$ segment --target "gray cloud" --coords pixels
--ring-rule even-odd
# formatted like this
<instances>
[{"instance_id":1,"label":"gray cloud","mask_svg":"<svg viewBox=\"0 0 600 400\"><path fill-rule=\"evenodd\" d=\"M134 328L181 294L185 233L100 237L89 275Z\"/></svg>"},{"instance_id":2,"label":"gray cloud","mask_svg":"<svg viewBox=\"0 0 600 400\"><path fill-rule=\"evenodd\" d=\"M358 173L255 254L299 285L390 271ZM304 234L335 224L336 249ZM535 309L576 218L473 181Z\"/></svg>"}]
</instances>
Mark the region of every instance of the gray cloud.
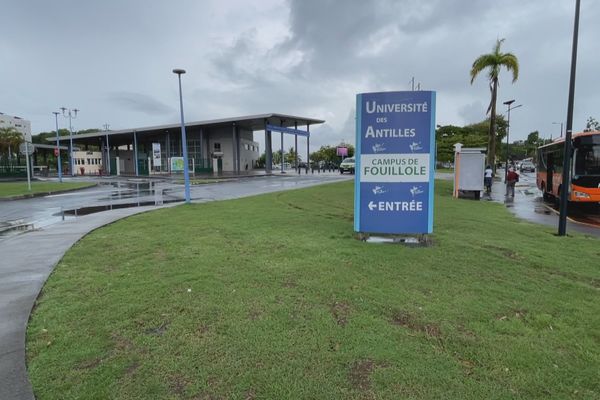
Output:
<instances>
[{"instance_id":1,"label":"gray cloud","mask_svg":"<svg viewBox=\"0 0 600 400\"><path fill-rule=\"evenodd\" d=\"M150 115L162 114L163 115L168 115L172 113L174 109L150 96L141 93L123 92L115 92L107 94L107 100L116 105L132 111L144 113Z\"/></svg>"},{"instance_id":2,"label":"gray cloud","mask_svg":"<svg viewBox=\"0 0 600 400\"><path fill-rule=\"evenodd\" d=\"M485 104L480 101L478 101L468 104L466 104L459 108L459 114L466 123L475 123L481 121L481 117L487 110L489 104Z\"/></svg>"},{"instance_id":3,"label":"gray cloud","mask_svg":"<svg viewBox=\"0 0 600 400\"><path fill-rule=\"evenodd\" d=\"M565 120L573 19L573 2L554 0L530 2L507 0L500 2L457 0L263 0L259 3L234 0L178 1L176 7L169 3L107 0L100 3L34 0L26 2L11 2L3 8L3 22L0 26L0 50L9 62L0 63L0 111L31 118L33 132L54 129L51 111L62 105L82 108L77 128L98 127L107 122L114 128L177 122L178 90L171 68L181 67L189 71L182 79L187 120L270 112L304 115L327 120L326 126L314 127L311 145L332 144L353 136L355 95L362 92L409 89L411 76L425 89L437 90L437 123L462 125L484 119L490 94L484 74L471 85L468 73L474 58L491 50L496 38L507 38L502 50L516 53L521 63L520 80L513 85L504 70L501 74L499 100L515 99L524 106L511 115L511 137L524 139L534 129L547 136L558 128L550 122ZM597 40L600 35L600 2L582 2L574 129L582 129L588 116L599 117L600 94L596 88Z\"/></svg>"}]
</instances>

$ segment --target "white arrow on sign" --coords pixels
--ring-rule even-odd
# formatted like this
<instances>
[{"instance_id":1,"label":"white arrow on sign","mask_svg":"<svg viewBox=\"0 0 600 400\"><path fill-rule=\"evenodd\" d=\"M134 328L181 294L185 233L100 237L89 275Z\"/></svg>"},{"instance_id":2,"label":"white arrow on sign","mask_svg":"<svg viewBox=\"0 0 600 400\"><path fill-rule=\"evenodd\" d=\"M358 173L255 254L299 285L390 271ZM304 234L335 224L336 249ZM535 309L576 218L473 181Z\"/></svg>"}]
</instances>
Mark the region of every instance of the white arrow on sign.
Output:
<instances>
[{"instance_id":1,"label":"white arrow on sign","mask_svg":"<svg viewBox=\"0 0 600 400\"><path fill-rule=\"evenodd\" d=\"M370 201L368 205L370 211L371 209L371 211L375 208L377 208L377 204L372 201Z\"/></svg>"}]
</instances>

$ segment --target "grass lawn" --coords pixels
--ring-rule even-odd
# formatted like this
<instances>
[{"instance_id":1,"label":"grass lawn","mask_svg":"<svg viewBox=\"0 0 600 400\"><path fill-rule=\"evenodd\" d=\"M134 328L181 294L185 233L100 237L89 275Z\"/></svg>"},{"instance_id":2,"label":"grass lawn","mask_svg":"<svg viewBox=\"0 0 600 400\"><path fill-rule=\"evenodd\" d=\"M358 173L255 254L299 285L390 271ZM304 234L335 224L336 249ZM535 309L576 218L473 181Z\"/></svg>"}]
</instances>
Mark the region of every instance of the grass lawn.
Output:
<instances>
[{"instance_id":1,"label":"grass lawn","mask_svg":"<svg viewBox=\"0 0 600 400\"><path fill-rule=\"evenodd\" d=\"M28 190L28 185L26 181L20 181L18 182L0 182L0 198L5 198L30 194L39 193L57 192L87 187L95 185L93 182L51 182L31 181L31 191Z\"/></svg>"},{"instance_id":2,"label":"grass lawn","mask_svg":"<svg viewBox=\"0 0 600 400\"><path fill-rule=\"evenodd\" d=\"M451 182L437 182L434 247L420 248L365 243L353 239L352 181L229 201L180 206L135 216L90 233L67 253L45 285L28 326L27 355L29 372L37 399L533 399L600 399L600 241L584 236L557 238L553 229L518 221L501 204L451 199Z\"/></svg>"}]
</instances>

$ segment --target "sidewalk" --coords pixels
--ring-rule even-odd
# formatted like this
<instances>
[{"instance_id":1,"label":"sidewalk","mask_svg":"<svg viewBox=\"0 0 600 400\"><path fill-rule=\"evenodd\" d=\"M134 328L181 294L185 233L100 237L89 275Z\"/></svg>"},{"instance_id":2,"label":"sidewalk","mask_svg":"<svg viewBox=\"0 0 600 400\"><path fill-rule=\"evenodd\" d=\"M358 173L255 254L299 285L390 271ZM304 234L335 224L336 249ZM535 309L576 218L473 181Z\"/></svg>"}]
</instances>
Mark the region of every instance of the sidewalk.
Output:
<instances>
[{"instance_id":1,"label":"sidewalk","mask_svg":"<svg viewBox=\"0 0 600 400\"><path fill-rule=\"evenodd\" d=\"M27 374L25 362L25 340L28 318L37 296L49 275L67 250L86 234L95 229L128 216L159 208L155 206L150 207L128 208L99 213L53 225L45 229L11 237L0 242L0 252L2 259L0 270L0 400L33 400L34 396Z\"/></svg>"}]
</instances>

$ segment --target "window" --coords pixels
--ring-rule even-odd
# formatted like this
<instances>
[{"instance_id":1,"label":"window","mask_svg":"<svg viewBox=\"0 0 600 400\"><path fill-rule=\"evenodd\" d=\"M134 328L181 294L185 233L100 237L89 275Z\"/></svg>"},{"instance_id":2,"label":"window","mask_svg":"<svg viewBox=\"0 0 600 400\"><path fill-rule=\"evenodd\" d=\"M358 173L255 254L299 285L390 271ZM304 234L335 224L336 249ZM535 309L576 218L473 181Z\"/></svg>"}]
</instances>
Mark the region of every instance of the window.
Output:
<instances>
[{"instance_id":1,"label":"window","mask_svg":"<svg viewBox=\"0 0 600 400\"><path fill-rule=\"evenodd\" d=\"M214 145L214 150L217 151L221 151L221 144L219 142L215 142Z\"/></svg>"},{"instance_id":2,"label":"window","mask_svg":"<svg viewBox=\"0 0 600 400\"><path fill-rule=\"evenodd\" d=\"M586 145L581 147L576 150L575 159L575 175L600 175L600 146L596 145Z\"/></svg>"}]
</instances>

